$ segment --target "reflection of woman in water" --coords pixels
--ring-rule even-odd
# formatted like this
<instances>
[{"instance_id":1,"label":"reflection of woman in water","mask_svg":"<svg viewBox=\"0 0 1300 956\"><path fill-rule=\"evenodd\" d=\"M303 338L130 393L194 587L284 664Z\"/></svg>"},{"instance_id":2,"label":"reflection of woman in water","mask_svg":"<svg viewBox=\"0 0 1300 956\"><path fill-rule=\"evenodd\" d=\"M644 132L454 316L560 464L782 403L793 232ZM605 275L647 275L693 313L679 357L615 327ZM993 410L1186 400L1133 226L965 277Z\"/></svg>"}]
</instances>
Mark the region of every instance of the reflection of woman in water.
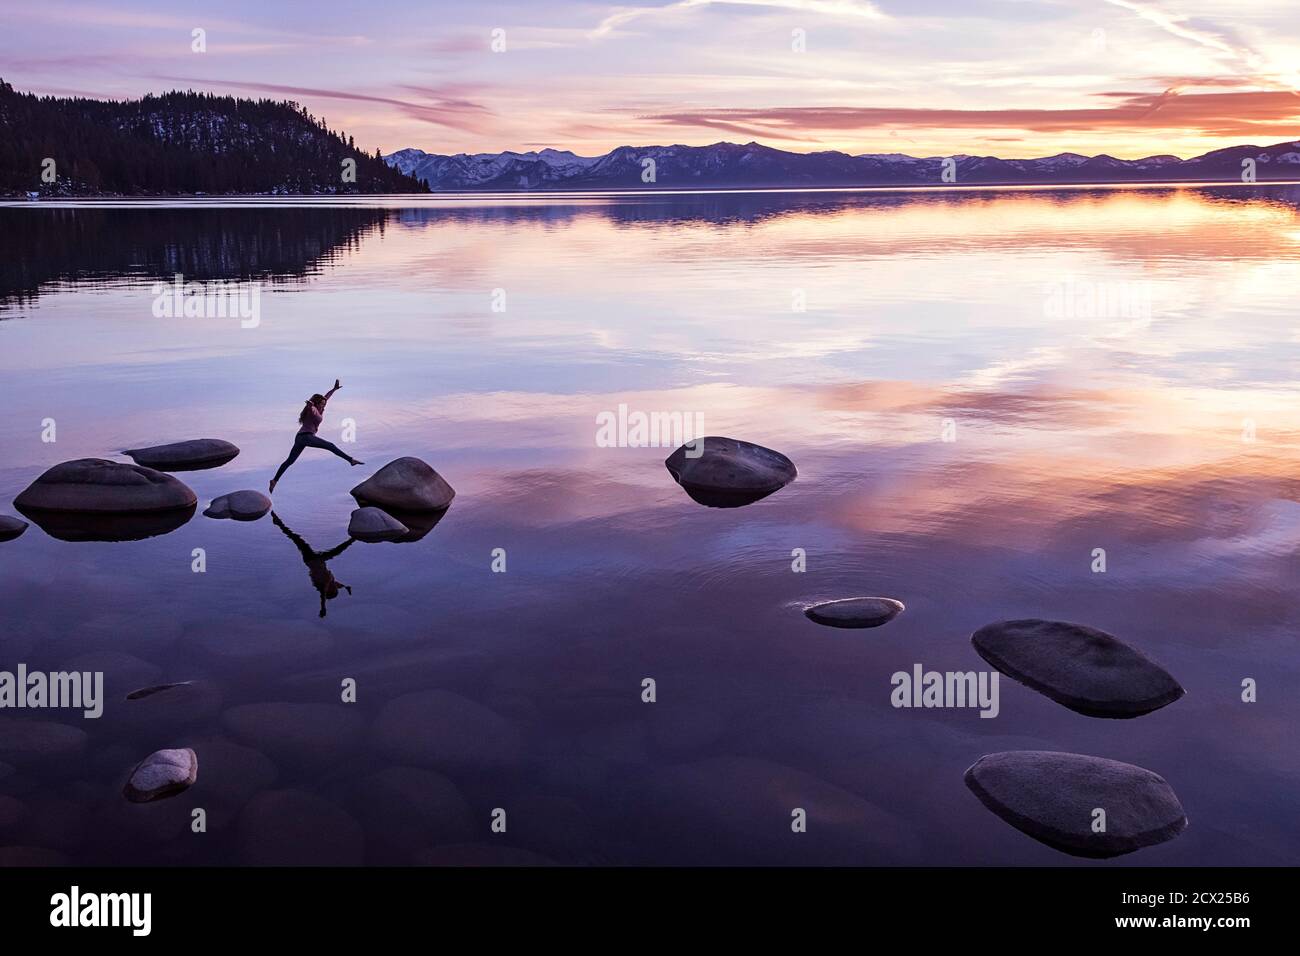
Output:
<instances>
[{"instance_id":1,"label":"reflection of woman in water","mask_svg":"<svg viewBox=\"0 0 1300 956\"><path fill-rule=\"evenodd\" d=\"M326 617L326 600L337 598L341 588L351 595L352 591L351 587L339 582L327 566L327 562L338 556L356 540L350 537L347 541L328 551L322 552L314 551L306 541L286 526L273 510L271 514L274 524L289 537L298 548L307 567L313 585L320 594L320 617Z\"/></svg>"},{"instance_id":2,"label":"reflection of woman in water","mask_svg":"<svg viewBox=\"0 0 1300 956\"><path fill-rule=\"evenodd\" d=\"M269 491L273 493L278 482L284 473L300 456L304 448L308 446L327 450L349 462L352 466L364 464L348 455L331 442L319 438L316 433L322 421L327 401L341 386L337 378L335 384L325 395L314 394L307 401L299 417L300 427L289 455L279 468L269 484Z\"/></svg>"}]
</instances>

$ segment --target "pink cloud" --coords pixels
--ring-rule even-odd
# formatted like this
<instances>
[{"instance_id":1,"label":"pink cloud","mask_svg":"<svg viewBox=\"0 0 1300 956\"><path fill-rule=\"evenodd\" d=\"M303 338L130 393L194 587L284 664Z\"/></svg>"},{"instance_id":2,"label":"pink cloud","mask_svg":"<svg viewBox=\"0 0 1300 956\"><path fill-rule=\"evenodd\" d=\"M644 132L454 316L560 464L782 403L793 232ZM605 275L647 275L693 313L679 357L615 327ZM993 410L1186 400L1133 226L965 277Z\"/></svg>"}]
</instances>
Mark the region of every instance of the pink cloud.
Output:
<instances>
[{"instance_id":1,"label":"pink cloud","mask_svg":"<svg viewBox=\"0 0 1300 956\"><path fill-rule=\"evenodd\" d=\"M1216 135L1295 135L1300 126L1300 97L1289 91L1261 91L1191 94L1168 90L1159 94L1124 92L1101 94L1119 102L1115 105L1098 108L968 110L903 107L787 107L744 109L692 110L642 115L637 118L663 125L705 127L767 138L791 139L827 131L849 131L891 127L933 130L948 129L1019 130L1048 133L1127 129L1193 131Z\"/></svg>"},{"instance_id":2,"label":"pink cloud","mask_svg":"<svg viewBox=\"0 0 1300 956\"><path fill-rule=\"evenodd\" d=\"M351 91L227 79L221 80L175 76L158 76L154 79L219 87L232 87L288 96L343 100L381 104L394 107L404 115L423 122L469 132L483 132L485 120L493 114L487 107L462 98L461 94L469 90L464 84L452 87L453 96L443 98L438 88L413 88L430 97L431 102L420 102Z\"/></svg>"}]
</instances>

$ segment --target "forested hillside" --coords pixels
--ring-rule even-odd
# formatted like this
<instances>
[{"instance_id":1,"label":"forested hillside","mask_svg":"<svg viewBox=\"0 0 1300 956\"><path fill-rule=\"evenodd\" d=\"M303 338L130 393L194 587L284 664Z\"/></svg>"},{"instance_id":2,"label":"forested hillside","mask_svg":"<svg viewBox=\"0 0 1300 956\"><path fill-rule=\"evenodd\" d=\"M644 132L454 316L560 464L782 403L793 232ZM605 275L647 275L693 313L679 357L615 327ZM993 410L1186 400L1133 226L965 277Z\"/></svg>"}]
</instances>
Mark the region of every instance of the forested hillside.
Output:
<instances>
[{"instance_id":1,"label":"forested hillside","mask_svg":"<svg viewBox=\"0 0 1300 956\"><path fill-rule=\"evenodd\" d=\"M334 131L295 103L264 99L252 100L194 92L174 92L125 101L43 97L16 92L11 85L0 80L0 193L14 195L37 192L44 196L243 194L411 193L428 191L421 181L385 164L378 151L367 153L357 148L351 137ZM344 163L347 158L355 161L354 182Z\"/></svg>"}]
</instances>

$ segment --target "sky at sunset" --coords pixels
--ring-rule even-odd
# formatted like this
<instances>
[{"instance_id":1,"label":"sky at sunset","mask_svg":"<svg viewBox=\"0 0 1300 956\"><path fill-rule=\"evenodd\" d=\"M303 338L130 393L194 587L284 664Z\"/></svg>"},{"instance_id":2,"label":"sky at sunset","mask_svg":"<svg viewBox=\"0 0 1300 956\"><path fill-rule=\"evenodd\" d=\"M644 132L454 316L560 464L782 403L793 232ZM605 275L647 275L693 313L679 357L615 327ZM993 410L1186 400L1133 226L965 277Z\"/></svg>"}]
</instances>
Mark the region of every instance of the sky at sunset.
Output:
<instances>
[{"instance_id":1,"label":"sky at sunset","mask_svg":"<svg viewBox=\"0 0 1300 956\"><path fill-rule=\"evenodd\" d=\"M792 151L835 149L853 153L1045 155L1065 151L1135 158L1161 152L1187 156L1238 143L1267 144L1300 137L1300 11L1295 0L645 0L641 2L340 2L38 2L0 1L0 76L22 91L122 99L176 88L297 100L368 149L420 148L443 153L561 148L592 156L620 145L756 141ZM206 30L206 52L191 51L193 29Z\"/></svg>"}]
</instances>

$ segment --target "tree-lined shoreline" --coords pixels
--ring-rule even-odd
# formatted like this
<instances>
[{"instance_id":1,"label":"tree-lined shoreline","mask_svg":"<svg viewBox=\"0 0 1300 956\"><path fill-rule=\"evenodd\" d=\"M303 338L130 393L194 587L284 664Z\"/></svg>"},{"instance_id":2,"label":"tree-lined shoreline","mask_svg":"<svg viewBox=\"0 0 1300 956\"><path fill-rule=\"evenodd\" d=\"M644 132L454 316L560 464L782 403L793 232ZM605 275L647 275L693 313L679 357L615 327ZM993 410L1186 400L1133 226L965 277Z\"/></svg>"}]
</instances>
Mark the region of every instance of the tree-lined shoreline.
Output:
<instances>
[{"instance_id":1,"label":"tree-lined shoreline","mask_svg":"<svg viewBox=\"0 0 1300 956\"><path fill-rule=\"evenodd\" d=\"M386 164L378 150L370 154L357 147L352 137L331 129L294 101L254 100L187 91L119 101L23 94L0 79L0 194L11 196L90 197L201 195L331 195L428 192L421 181Z\"/></svg>"}]
</instances>

